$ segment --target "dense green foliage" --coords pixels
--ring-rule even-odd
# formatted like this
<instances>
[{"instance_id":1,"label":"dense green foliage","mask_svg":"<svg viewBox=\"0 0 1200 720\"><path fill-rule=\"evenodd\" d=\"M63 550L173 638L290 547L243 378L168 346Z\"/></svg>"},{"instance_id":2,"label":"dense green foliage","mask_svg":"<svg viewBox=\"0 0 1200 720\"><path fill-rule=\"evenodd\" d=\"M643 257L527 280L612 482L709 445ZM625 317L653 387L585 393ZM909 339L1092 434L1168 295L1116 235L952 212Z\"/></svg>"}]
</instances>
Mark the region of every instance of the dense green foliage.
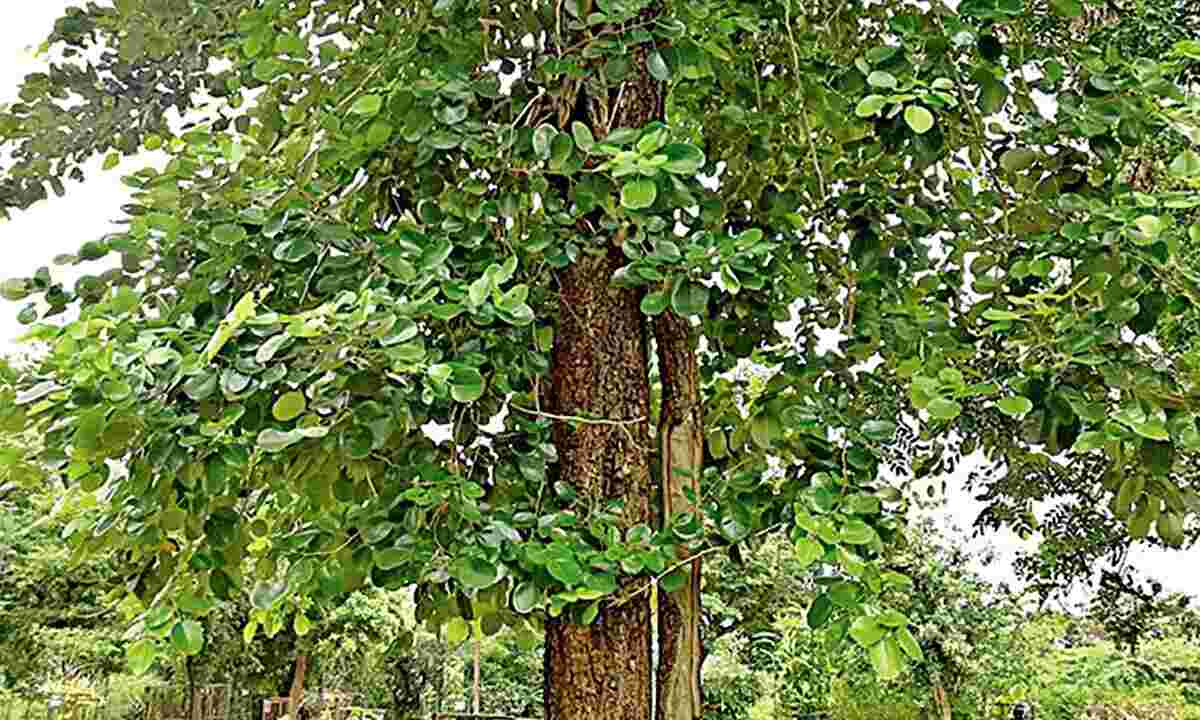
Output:
<instances>
[{"instance_id":1,"label":"dense green foliage","mask_svg":"<svg viewBox=\"0 0 1200 720\"><path fill-rule=\"evenodd\" d=\"M1093 36L1082 0L965 0L956 6L833 0L546 0L517 4L469 0L232 0L216 3L122 0L70 11L49 42L66 57L24 83L20 100L0 113L0 142L13 155L0 187L3 210L38 202L94 154L163 150L170 162L125 179L135 192L124 231L87 243L64 264L119 258L119 267L64 288L49 269L2 284L45 351L27 374L0 378L0 425L41 436L43 448L0 454L5 469L48 468L84 504L62 532L77 557L118 557L133 567L126 604L137 612L127 656L135 670L201 654L216 632L205 623L241 604L245 638L305 635L351 592L418 585L416 619L456 640L509 627L528 637L549 617L589 626L625 605L688 589L687 562L781 527L795 548L795 566L821 577L804 624L834 643L849 637L884 680L934 664L947 690L963 670L962 654L944 646L931 658L913 613L938 623L942 600L915 587L910 567L890 565L903 546L907 480L946 473L976 447L1001 471L987 521L1031 528L1029 502L1088 489L1087 502L1119 535L1179 546L1195 537L1200 361L1198 304L1200 100L1183 83L1200 57L1200 40L1172 37L1141 57L1120 34ZM596 321L601 296L636 313L628 335L601 340L631 350L641 417L578 414L570 401L584 343L562 327ZM649 462L682 428L704 439L703 466ZM694 401L655 374L678 363L677 351L699 367ZM609 463L560 472L560 459L596 442L614 450ZM647 339L662 321L686 328L680 348ZM684 474L687 505L668 517L659 509ZM599 407L611 407L604 367L589 376ZM659 491L624 497L652 469ZM167 122L167 106L196 114L185 128ZM767 372L757 383L738 371L750 364ZM657 412L686 400L685 419Z\"/></svg>"}]
</instances>

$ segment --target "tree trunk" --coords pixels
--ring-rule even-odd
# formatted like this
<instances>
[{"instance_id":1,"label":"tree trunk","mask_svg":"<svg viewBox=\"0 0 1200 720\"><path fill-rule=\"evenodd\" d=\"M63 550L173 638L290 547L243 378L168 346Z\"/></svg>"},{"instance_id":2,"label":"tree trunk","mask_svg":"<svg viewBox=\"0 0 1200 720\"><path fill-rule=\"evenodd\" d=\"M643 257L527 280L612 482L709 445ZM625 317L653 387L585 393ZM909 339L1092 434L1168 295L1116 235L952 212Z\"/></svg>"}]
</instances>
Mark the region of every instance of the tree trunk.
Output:
<instances>
[{"instance_id":1,"label":"tree trunk","mask_svg":"<svg viewBox=\"0 0 1200 720\"><path fill-rule=\"evenodd\" d=\"M288 713L293 720L298 720L303 697L308 661L308 654L300 653L296 658L292 682L289 694Z\"/></svg>"},{"instance_id":2,"label":"tree trunk","mask_svg":"<svg viewBox=\"0 0 1200 720\"><path fill-rule=\"evenodd\" d=\"M669 310L654 321L662 389L662 400L659 425L661 463L663 524L670 523L675 513L696 512L703 457L703 417L700 398L698 365L689 321ZM658 720L691 720L702 716L701 668L703 659L700 631L700 559L695 559L688 568L690 574L687 584L675 593L660 596L659 610L660 660L658 671Z\"/></svg>"},{"instance_id":3,"label":"tree trunk","mask_svg":"<svg viewBox=\"0 0 1200 720\"><path fill-rule=\"evenodd\" d=\"M558 478L571 484L584 503L617 499L624 502L624 523L658 525L661 511L683 507L680 493L654 486L650 469L648 352L650 327L640 308L641 291L611 286L612 274L625 264L620 232L604 246L586 246L576 262L559 274L559 320L555 336L549 406L557 414L620 421L643 420L620 425L556 422L553 439L559 455ZM699 579L697 563L689 587L664 602L658 644L660 662L656 668L652 652L652 617L646 594L618 606L605 603L591 626L574 625L565 615L546 623L545 708L549 720L693 720L700 716L699 657ZM568 119L584 122L598 138L617 127L639 128L665 117L664 88L647 69L651 46L643 43L633 51L631 72L619 91L560 109L559 124L565 127ZM683 342L671 342L672 359L663 363L681 371L664 388L664 407L690 414L698 408L695 358L686 321L675 317ZM694 466L697 474L664 472L663 482L696 482L699 469L699 416L671 420L688 428L665 436L683 444L669 467ZM663 8L656 2L641 13L641 22L650 24ZM582 108L611 108L608 117L579 117ZM678 390L686 394L679 398L665 396Z\"/></svg>"},{"instance_id":4,"label":"tree trunk","mask_svg":"<svg viewBox=\"0 0 1200 720\"><path fill-rule=\"evenodd\" d=\"M610 277L626 260L614 243L596 253L582 252L578 260L560 274L560 311L553 352L552 399L555 414L584 415L618 421L643 420L623 425L555 423L554 438L559 457L558 478L571 483L583 501L624 500L624 521L629 525L654 522L649 456L647 451L649 400L647 333L638 290L611 287ZM555 720L649 720L651 703L651 624L648 604L643 596L619 606L604 605L593 624L573 624L565 614L546 623L545 684L546 717Z\"/></svg>"}]
</instances>

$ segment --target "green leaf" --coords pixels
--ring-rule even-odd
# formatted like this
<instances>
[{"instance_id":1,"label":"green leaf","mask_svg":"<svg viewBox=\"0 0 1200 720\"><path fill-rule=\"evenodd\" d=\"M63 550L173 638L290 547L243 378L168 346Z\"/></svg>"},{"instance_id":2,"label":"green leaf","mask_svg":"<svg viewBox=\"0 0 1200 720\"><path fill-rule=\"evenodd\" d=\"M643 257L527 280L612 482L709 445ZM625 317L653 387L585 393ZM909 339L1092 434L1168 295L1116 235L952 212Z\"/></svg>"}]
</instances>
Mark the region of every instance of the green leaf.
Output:
<instances>
[{"instance_id":1,"label":"green leaf","mask_svg":"<svg viewBox=\"0 0 1200 720\"><path fill-rule=\"evenodd\" d=\"M1084 11L1081 0L1050 0L1049 4L1051 8L1056 14L1070 18L1076 18L1082 16Z\"/></svg>"},{"instance_id":2,"label":"green leaf","mask_svg":"<svg viewBox=\"0 0 1200 720\"><path fill-rule=\"evenodd\" d=\"M1016 148L1005 151L1001 156L1000 159L1001 166L1006 170L1010 172L1018 172L1032 167L1036 162L1039 156L1036 151L1026 148Z\"/></svg>"},{"instance_id":3,"label":"green leaf","mask_svg":"<svg viewBox=\"0 0 1200 720\"><path fill-rule=\"evenodd\" d=\"M512 601L513 609L519 613L524 614L528 614L538 607L542 601L542 593L533 583L526 581L517 585L512 594Z\"/></svg>"},{"instance_id":4,"label":"green leaf","mask_svg":"<svg viewBox=\"0 0 1200 720\"><path fill-rule=\"evenodd\" d=\"M451 565L450 572L464 587L474 590L480 590L494 585L500 578L499 569L492 563L477 557L465 557L457 560Z\"/></svg>"},{"instance_id":5,"label":"green leaf","mask_svg":"<svg viewBox=\"0 0 1200 720\"><path fill-rule=\"evenodd\" d=\"M647 68L652 77L661 82L669 81L670 75L670 71L662 55L659 51L655 50L649 56L647 60Z\"/></svg>"},{"instance_id":6,"label":"green leaf","mask_svg":"<svg viewBox=\"0 0 1200 720\"><path fill-rule=\"evenodd\" d=\"M269 610L273 607L277 600L281 598L287 589L286 583L282 582L262 582L257 585L252 592L251 597L251 602L254 608L265 611Z\"/></svg>"},{"instance_id":7,"label":"green leaf","mask_svg":"<svg viewBox=\"0 0 1200 720\"><path fill-rule=\"evenodd\" d=\"M885 71L877 70L870 73L867 78L868 84L873 87L878 88L891 90L897 87L897 80L892 74Z\"/></svg>"},{"instance_id":8,"label":"green leaf","mask_svg":"<svg viewBox=\"0 0 1200 720\"><path fill-rule=\"evenodd\" d=\"M702 150L694 145L682 143L668 144L659 151L669 159L661 168L672 174L687 176L695 175L705 165L706 157Z\"/></svg>"},{"instance_id":9,"label":"green leaf","mask_svg":"<svg viewBox=\"0 0 1200 720\"><path fill-rule=\"evenodd\" d=\"M199 654L204 647L205 637L203 627L196 621L188 620L177 623L171 631L171 642L176 649L185 655L194 656Z\"/></svg>"},{"instance_id":10,"label":"green leaf","mask_svg":"<svg viewBox=\"0 0 1200 720\"><path fill-rule=\"evenodd\" d=\"M870 648L868 652L870 659L878 677L883 680L888 681L898 678L905 670L907 666L904 656L896 640L891 637L887 637Z\"/></svg>"},{"instance_id":11,"label":"green leaf","mask_svg":"<svg viewBox=\"0 0 1200 720\"><path fill-rule=\"evenodd\" d=\"M1139 217L1133 222L1136 229L1134 236L1135 241L1142 245L1151 244L1162 232L1165 228L1165 224L1159 217L1151 215L1144 215Z\"/></svg>"},{"instance_id":12,"label":"green leaf","mask_svg":"<svg viewBox=\"0 0 1200 720\"><path fill-rule=\"evenodd\" d=\"M666 310L669 304L666 293L661 291L657 291L648 294L643 297L640 306L643 313L649 316L657 316Z\"/></svg>"},{"instance_id":13,"label":"green leaf","mask_svg":"<svg viewBox=\"0 0 1200 720\"><path fill-rule=\"evenodd\" d=\"M671 296L671 306L676 313L684 317L705 315L707 310L709 291L706 286L684 279L680 279L675 282Z\"/></svg>"},{"instance_id":14,"label":"green leaf","mask_svg":"<svg viewBox=\"0 0 1200 720\"><path fill-rule=\"evenodd\" d=\"M909 127L917 134L923 134L929 131L934 126L934 117L931 112L919 105L909 105L904 112L904 118Z\"/></svg>"},{"instance_id":15,"label":"green leaf","mask_svg":"<svg viewBox=\"0 0 1200 720\"><path fill-rule=\"evenodd\" d=\"M764 450L770 450L778 440L782 437L783 429L778 417L762 411L752 419L750 431L751 438L758 447Z\"/></svg>"},{"instance_id":16,"label":"green leaf","mask_svg":"<svg viewBox=\"0 0 1200 720\"><path fill-rule=\"evenodd\" d=\"M289 431L285 432L274 429L263 429L258 435L256 441L257 446L268 452L278 452L302 440L305 437L297 431Z\"/></svg>"},{"instance_id":17,"label":"green leaf","mask_svg":"<svg viewBox=\"0 0 1200 720\"><path fill-rule=\"evenodd\" d=\"M482 397L485 391L485 381L479 370L473 367L460 365L455 367L449 380L451 395L455 401L463 403L471 403Z\"/></svg>"},{"instance_id":18,"label":"green leaf","mask_svg":"<svg viewBox=\"0 0 1200 720\"><path fill-rule=\"evenodd\" d=\"M1133 427L1134 432L1143 437L1151 440L1162 441L1168 441L1170 437L1168 429L1163 421L1158 419L1151 419L1145 422L1134 424Z\"/></svg>"},{"instance_id":19,"label":"green leaf","mask_svg":"<svg viewBox=\"0 0 1200 720\"><path fill-rule=\"evenodd\" d=\"M588 126L578 121L574 121L571 127L575 145L579 148L581 152L590 153L596 144L592 133Z\"/></svg>"},{"instance_id":20,"label":"green leaf","mask_svg":"<svg viewBox=\"0 0 1200 720\"><path fill-rule=\"evenodd\" d=\"M855 108L855 112L858 117L863 118L872 117L878 114L887 103L887 99L883 96L879 95L869 95L861 100Z\"/></svg>"},{"instance_id":21,"label":"green leaf","mask_svg":"<svg viewBox=\"0 0 1200 720\"><path fill-rule=\"evenodd\" d=\"M302 392L296 391L291 391L281 396L275 403L272 410L273 417L282 422L286 422L294 419L303 413L307 406L306 400Z\"/></svg>"},{"instance_id":22,"label":"green leaf","mask_svg":"<svg viewBox=\"0 0 1200 720\"><path fill-rule=\"evenodd\" d=\"M1107 442L1107 437L1105 433L1096 431L1089 431L1079 435L1072 447L1071 451L1075 453L1084 453L1096 449L1102 448Z\"/></svg>"},{"instance_id":23,"label":"green leaf","mask_svg":"<svg viewBox=\"0 0 1200 720\"><path fill-rule=\"evenodd\" d=\"M210 371L189 378L182 386L183 391L191 399L195 401L200 401L209 397L216 391L219 380L218 374L214 371Z\"/></svg>"},{"instance_id":24,"label":"green leaf","mask_svg":"<svg viewBox=\"0 0 1200 720\"><path fill-rule=\"evenodd\" d=\"M250 291L245 293L236 305L222 321L204 349L202 356L206 363L211 362L225 345L245 323L254 317L256 313L257 301L254 291ZM168 348L157 348L146 355L146 362L152 365L163 364L158 360L166 360L166 356L152 354L156 353L173 352Z\"/></svg>"},{"instance_id":25,"label":"green leaf","mask_svg":"<svg viewBox=\"0 0 1200 720\"><path fill-rule=\"evenodd\" d=\"M908 626L910 622L909 618L902 613L895 610L886 610L877 617L877 620L880 625L890 628L899 628Z\"/></svg>"},{"instance_id":26,"label":"green leaf","mask_svg":"<svg viewBox=\"0 0 1200 720\"><path fill-rule=\"evenodd\" d=\"M127 647L126 656L129 667L132 673L136 675L144 675L152 666L158 654L156 646L150 639L142 639Z\"/></svg>"},{"instance_id":27,"label":"green leaf","mask_svg":"<svg viewBox=\"0 0 1200 720\"><path fill-rule=\"evenodd\" d=\"M841 541L852 545L866 545L871 543L878 537L873 529L862 520L852 519L846 522L841 529L840 534Z\"/></svg>"},{"instance_id":28,"label":"green leaf","mask_svg":"<svg viewBox=\"0 0 1200 720\"><path fill-rule=\"evenodd\" d=\"M625 183L622 188L621 195L621 203L623 207L633 210L639 210L651 207L657 198L657 184L650 178L640 178Z\"/></svg>"},{"instance_id":29,"label":"green leaf","mask_svg":"<svg viewBox=\"0 0 1200 720\"><path fill-rule=\"evenodd\" d=\"M535 155L541 159L548 160L551 156L552 146L554 139L558 133L556 129L551 125L544 123L536 128L533 135L533 147Z\"/></svg>"},{"instance_id":30,"label":"green leaf","mask_svg":"<svg viewBox=\"0 0 1200 720\"><path fill-rule=\"evenodd\" d=\"M806 620L809 628L815 630L819 629L825 626L833 614L834 608L833 604L827 594L821 594L814 599L806 614Z\"/></svg>"},{"instance_id":31,"label":"green leaf","mask_svg":"<svg viewBox=\"0 0 1200 720\"><path fill-rule=\"evenodd\" d=\"M409 559L409 553L399 548L388 548L375 552L372 557L373 564L384 571L393 570L405 564Z\"/></svg>"},{"instance_id":32,"label":"green leaf","mask_svg":"<svg viewBox=\"0 0 1200 720\"><path fill-rule=\"evenodd\" d=\"M369 116L373 116L377 114L381 111L383 104L383 100L381 96L373 94L369 94L357 98L350 108L350 112L360 115Z\"/></svg>"},{"instance_id":33,"label":"green leaf","mask_svg":"<svg viewBox=\"0 0 1200 720\"><path fill-rule=\"evenodd\" d=\"M550 164L551 168L560 170L564 168L569 160L573 156L575 147L571 136L563 133L559 133L554 138L551 145L551 151Z\"/></svg>"},{"instance_id":34,"label":"green leaf","mask_svg":"<svg viewBox=\"0 0 1200 720\"><path fill-rule=\"evenodd\" d=\"M939 420L948 421L955 419L961 414L962 407L958 402L945 398L939 397L929 402L926 408L931 417Z\"/></svg>"},{"instance_id":35,"label":"green leaf","mask_svg":"<svg viewBox=\"0 0 1200 720\"><path fill-rule=\"evenodd\" d=\"M887 629L881 626L873 616L864 616L857 619L850 627L848 635L864 648L870 648L880 642L888 633Z\"/></svg>"},{"instance_id":36,"label":"green leaf","mask_svg":"<svg viewBox=\"0 0 1200 720\"><path fill-rule=\"evenodd\" d=\"M282 262L295 263L303 260L317 251L317 245L309 238L294 238L283 242L276 246L272 254L275 259Z\"/></svg>"},{"instance_id":37,"label":"green leaf","mask_svg":"<svg viewBox=\"0 0 1200 720\"><path fill-rule=\"evenodd\" d=\"M660 588L667 593L675 593L687 586L690 575L690 570L687 566L675 570L663 577L660 582Z\"/></svg>"},{"instance_id":38,"label":"green leaf","mask_svg":"<svg viewBox=\"0 0 1200 720\"><path fill-rule=\"evenodd\" d=\"M874 442L890 442L895 436L897 430L897 426L894 422L879 420L866 421L861 427L860 430L865 437Z\"/></svg>"},{"instance_id":39,"label":"green leaf","mask_svg":"<svg viewBox=\"0 0 1200 720\"><path fill-rule=\"evenodd\" d=\"M1176 177L1183 178L1188 178L1200 175L1200 155L1191 149L1187 149L1180 153L1171 163L1169 167L1170 173Z\"/></svg>"},{"instance_id":40,"label":"green leaf","mask_svg":"<svg viewBox=\"0 0 1200 720\"><path fill-rule=\"evenodd\" d=\"M583 580L584 577L583 572L579 565L573 557L556 557L547 562L547 569L551 575L569 588L579 585Z\"/></svg>"},{"instance_id":41,"label":"green leaf","mask_svg":"<svg viewBox=\"0 0 1200 720\"><path fill-rule=\"evenodd\" d=\"M461 617L453 617L448 622L446 626L446 639L448 644L452 646L458 645L467 639L470 634L470 627L467 621Z\"/></svg>"},{"instance_id":42,"label":"green leaf","mask_svg":"<svg viewBox=\"0 0 1200 720\"><path fill-rule=\"evenodd\" d=\"M895 638L899 646L908 657L915 662L924 662L924 656L919 644L907 627L901 627L895 631Z\"/></svg>"},{"instance_id":43,"label":"green leaf","mask_svg":"<svg viewBox=\"0 0 1200 720\"><path fill-rule=\"evenodd\" d=\"M1029 413L1033 408L1033 403L1027 398L1018 395L1000 399L997 403L997 408L1004 414L1018 419Z\"/></svg>"},{"instance_id":44,"label":"green leaf","mask_svg":"<svg viewBox=\"0 0 1200 720\"><path fill-rule=\"evenodd\" d=\"M468 299L471 305L475 307L482 305L492 291L493 285L492 274L485 273L471 283L468 289Z\"/></svg>"},{"instance_id":45,"label":"green leaf","mask_svg":"<svg viewBox=\"0 0 1200 720\"><path fill-rule=\"evenodd\" d=\"M255 359L259 364L264 365L271 361L275 356L292 338L286 333L281 333L270 338L257 348Z\"/></svg>"},{"instance_id":46,"label":"green leaf","mask_svg":"<svg viewBox=\"0 0 1200 720\"><path fill-rule=\"evenodd\" d=\"M796 542L795 549L795 557L801 568L805 569L812 565L822 558L825 553L824 546L816 540L810 537L805 537Z\"/></svg>"},{"instance_id":47,"label":"green leaf","mask_svg":"<svg viewBox=\"0 0 1200 720\"><path fill-rule=\"evenodd\" d=\"M1023 319L1023 316L1017 313L1009 311L996 309L988 309L982 313L982 318L997 322L1017 321Z\"/></svg>"}]
</instances>

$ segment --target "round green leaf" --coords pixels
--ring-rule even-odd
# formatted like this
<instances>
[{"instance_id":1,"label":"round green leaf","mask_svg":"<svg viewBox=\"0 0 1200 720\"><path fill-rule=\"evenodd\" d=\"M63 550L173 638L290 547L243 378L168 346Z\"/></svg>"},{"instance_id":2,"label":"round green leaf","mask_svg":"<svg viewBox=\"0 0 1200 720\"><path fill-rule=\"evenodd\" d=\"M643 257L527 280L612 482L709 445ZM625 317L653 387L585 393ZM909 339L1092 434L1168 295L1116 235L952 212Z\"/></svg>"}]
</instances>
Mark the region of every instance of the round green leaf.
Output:
<instances>
[{"instance_id":1,"label":"round green leaf","mask_svg":"<svg viewBox=\"0 0 1200 720\"><path fill-rule=\"evenodd\" d=\"M929 131L934 125L934 116L926 109L918 105L909 105L904 112L904 118L909 127L917 134L923 134Z\"/></svg>"},{"instance_id":2,"label":"round green leaf","mask_svg":"<svg viewBox=\"0 0 1200 720\"><path fill-rule=\"evenodd\" d=\"M709 291L706 286L684 279L676 280L671 296L671 306L678 315L685 316L704 315L707 310Z\"/></svg>"},{"instance_id":3,"label":"round green leaf","mask_svg":"<svg viewBox=\"0 0 1200 720\"><path fill-rule=\"evenodd\" d=\"M274 429L265 429L258 434L257 439L257 446L268 452L278 452L298 442L305 436L296 431L288 431L286 432Z\"/></svg>"},{"instance_id":4,"label":"round green leaf","mask_svg":"<svg viewBox=\"0 0 1200 720\"><path fill-rule=\"evenodd\" d=\"M621 203L623 207L633 210L639 210L651 207L657 198L657 186L653 180L648 178L640 178L624 184L621 194Z\"/></svg>"},{"instance_id":5,"label":"round green leaf","mask_svg":"<svg viewBox=\"0 0 1200 720\"><path fill-rule=\"evenodd\" d=\"M956 418L961 414L962 406L957 402L953 400L939 397L929 402L926 408L932 418L948 421Z\"/></svg>"},{"instance_id":6,"label":"round green leaf","mask_svg":"<svg viewBox=\"0 0 1200 720\"><path fill-rule=\"evenodd\" d=\"M573 557L558 557L550 560L547 564L547 569L552 576L568 587L573 587L579 585L584 578L582 569Z\"/></svg>"},{"instance_id":7,"label":"round green leaf","mask_svg":"<svg viewBox=\"0 0 1200 720\"><path fill-rule=\"evenodd\" d=\"M864 423L861 428L861 431L865 437L875 442L889 442L894 438L897 428L896 423L889 421L874 420Z\"/></svg>"},{"instance_id":8,"label":"round green leaf","mask_svg":"<svg viewBox=\"0 0 1200 720\"><path fill-rule=\"evenodd\" d=\"M647 68L652 77L663 82L669 80L670 76L670 71L662 55L659 51L656 50L650 54L647 60Z\"/></svg>"},{"instance_id":9,"label":"round green leaf","mask_svg":"<svg viewBox=\"0 0 1200 720\"><path fill-rule=\"evenodd\" d=\"M522 614L528 614L541 604L542 594L534 584L530 582L522 582L513 590L512 597L512 601L513 609Z\"/></svg>"},{"instance_id":10,"label":"round green leaf","mask_svg":"<svg viewBox=\"0 0 1200 720\"><path fill-rule=\"evenodd\" d=\"M870 648L868 653L873 666L879 678L883 680L894 680L904 672L907 666L905 659L896 640L891 637L887 637Z\"/></svg>"},{"instance_id":11,"label":"round green leaf","mask_svg":"<svg viewBox=\"0 0 1200 720\"><path fill-rule=\"evenodd\" d=\"M456 402L468 403L476 401L483 396L485 389L485 384L483 376L476 368L468 366L455 366L449 380L451 395Z\"/></svg>"},{"instance_id":12,"label":"round green leaf","mask_svg":"<svg viewBox=\"0 0 1200 720\"><path fill-rule=\"evenodd\" d=\"M666 293L661 291L649 293L642 299L640 307L643 313L650 316L655 316L660 314L666 310L669 303Z\"/></svg>"},{"instance_id":13,"label":"round green leaf","mask_svg":"<svg viewBox=\"0 0 1200 720\"><path fill-rule=\"evenodd\" d=\"M157 656L158 652L154 642L148 639L142 639L128 646L126 653L127 660L131 671L136 675L142 675L149 671Z\"/></svg>"},{"instance_id":14,"label":"round green leaf","mask_svg":"<svg viewBox=\"0 0 1200 720\"><path fill-rule=\"evenodd\" d=\"M812 565L823 557L825 553L823 544L814 539L809 537L805 537L796 542L795 548L795 557L801 568L806 568Z\"/></svg>"},{"instance_id":15,"label":"round green leaf","mask_svg":"<svg viewBox=\"0 0 1200 720\"><path fill-rule=\"evenodd\" d=\"M197 655L203 650L205 638L203 627L196 621L188 620L177 623L171 631L171 643L178 651L191 656Z\"/></svg>"},{"instance_id":16,"label":"round green leaf","mask_svg":"<svg viewBox=\"0 0 1200 720\"><path fill-rule=\"evenodd\" d=\"M455 561L451 567L451 574L467 588L476 590L490 587L500 579L499 569L493 564L481 558L475 557L466 557Z\"/></svg>"},{"instance_id":17,"label":"round green leaf","mask_svg":"<svg viewBox=\"0 0 1200 720\"><path fill-rule=\"evenodd\" d=\"M879 95L869 95L861 100L855 108L855 112L858 117L863 118L871 117L877 115L887 103L887 99L883 96Z\"/></svg>"},{"instance_id":18,"label":"round green leaf","mask_svg":"<svg viewBox=\"0 0 1200 720\"><path fill-rule=\"evenodd\" d=\"M1177 177L1184 178L1193 177L1200 174L1200 155L1191 149L1187 149L1180 153L1172 162L1169 167L1170 173Z\"/></svg>"},{"instance_id":19,"label":"round green leaf","mask_svg":"<svg viewBox=\"0 0 1200 720\"><path fill-rule=\"evenodd\" d=\"M867 79L868 84L875 88L888 89L888 90L896 88L897 84L897 80L892 74L885 71L876 70L870 73Z\"/></svg>"},{"instance_id":20,"label":"round green leaf","mask_svg":"<svg viewBox=\"0 0 1200 720\"><path fill-rule=\"evenodd\" d=\"M705 155L701 149L691 144L678 143L667 145L659 151L669 159L661 167L669 173L687 176L695 175L704 165L706 161Z\"/></svg>"},{"instance_id":21,"label":"round green leaf","mask_svg":"<svg viewBox=\"0 0 1200 720\"><path fill-rule=\"evenodd\" d=\"M834 611L834 607L827 594L823 594L816 597L810 606L806 614L806 620L810 629L816 630L824 627L831 617Z\"/></svg>"},{"instance_id":22,"label":"round green leaf","mask_svg":"<svg viewBox=\"0 0 1200 720\"><path fill-rule=\"evenodd\" d=\"M869 648L880 642L887 634L887 629L881 626L874 617L864 616L857 619L849 628L849 635L860 645L865 648Z\"/></svg>"},{"instance_id":23,"label":"round green leaf","mask_svg":"<svg viewBox=\"0 0 1200 720\"><path fill-rule=\"evenodd\" d=\"M551 125L547 124L543 124L535 129L533 136L533 148L536 155L543 160L548 160L551 155L553 141L557 134L557 130Z\"/></svg>"},{"instance_id":24,"label":"round green leaf","mask_svg":"<svg viewBox=\"0 0 1200 720\"><path fill-rule=\"evenodd\" d=\"M595 145L595 139L589 127L578 121L572 123L571 129L575 144L582 152L589 153Z\"/></svg>"},{"instance_id":25,"label":"round green leaf","mask_svg":"<svg viewBox=\"0 0 1200 720\"><path fill-rule=\"evenodd\" d=\"M453 617L448 622L446 626L446 635L447 643L453 646L461 643L469 637L470 633L470 627L467 621L461 617Z\"/></svg>"},{"instance_id":26,"label":"round green leaf","mask_svg":"<svg viewBox=\"0 0 1200 720\"><path fill-rule=\"evenodd\" d=\"M304 412L307 406L305 397L300 391L291 391L283 395L275 402L272 412L274 417L278 420L284 422L293 420Z\"/></svg>"},{"instance_id":27,"label":"round green leaf","mask_svg":"<svg viewBox=\"0 0 1200 720\"><path fill-rule=\"evenodd\" d=\"M403 565L409 558L409 553L399 548L389 548L374 553L373 557L373 561L376 566L385 571L395 569Z\"/></svg>"},{"instance_id":28,"label":"round green leaf","mask_svg":"<svg viewBox=\"0 0 1200 720\"><path fill-rule=\"evenodd\" d=\"M902 613L895 610L886 610L877 617L877 620L880 625L890 628L899 628L908 626L910 622L909 618Z\"/></svg>"},{"instance_id":29,"label":"round green leaf","mask_svg":"<svg viewBox=\"0 0 1200 720\"><path fill-rule=\"evenodd\" d=\"M1029 413L1033 408L1033 403L1027 398L1018 395L1010 397L1003 398L996 403L999 410L1010 417L1019 418Z\"/></svg>"},{"instance_id":30,"label":"round green leaf","mask_svg":"<svg viewBox=\"0 0 1200 720\"><path fill-rule=\"evenodd\" d=\"M905 627L900 627L896 631L894 636L899 646L907 656L915 662L923 662L925 658L921 649L917 641L910 631Z\"/></svg>"},{"instance_id":31,"label":"round green leaf","mask_svg":"<svg viewBox=\"0 0 1200 720\"><path fill-rule=\"evenodd\" d=\"M257 585L252 592L251 597L252 606L260 610L269 610L281 596L282 597L287 588L286 582L264 582Z\"/></svg>"},{"instance_id":32,"label":"round green leaf","mask_svg":"<svg viewBox=\"0 0 1200 720\"><path fill-rule=\"evenodd\" d=\"M360 97L355 100L350 109L352 113L360 115L372 116L377 114L382 110L383 100L381 96L373 94L369 94Z\"/></svg>"}]
</instances>

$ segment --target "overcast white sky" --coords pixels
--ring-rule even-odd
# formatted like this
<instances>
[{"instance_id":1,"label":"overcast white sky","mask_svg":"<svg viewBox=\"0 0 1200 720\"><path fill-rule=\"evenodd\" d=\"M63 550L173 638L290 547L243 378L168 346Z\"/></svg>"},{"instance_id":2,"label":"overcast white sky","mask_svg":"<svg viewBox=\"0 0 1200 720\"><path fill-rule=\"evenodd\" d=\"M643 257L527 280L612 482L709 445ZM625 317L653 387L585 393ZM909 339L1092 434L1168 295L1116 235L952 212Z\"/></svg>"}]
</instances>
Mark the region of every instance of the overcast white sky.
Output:
<instances>
[{"instance_id":1,"label":"overcast white sky","mask_svg":"<svg viewBox=\"0 0 1200 720\"><path fill-rule=\"evenodd\" d=\"M129 197L127 190L119 181L121 170L137 169L136 163L127 162L117 170L101 173L96 160L83 186L68 186L67 197L52 199L0 225L0 278L26 276L58 254L75 252L83 242L99 237L110 230L121 206ZM19 11L6 13L0 28L0 103L11 102L15 97L20 78L41 66L31 51L44 39L66 6L83 4L64 0L39 0L22 4ZM1159 578L1166 587L1200 596L1200 548L1186 553L1147 551L1137 553L1135 566ZM1000 551L999 561L982 572L993 580L1011 580L1011 561L1021 542L1011 534L984 539ZM938 514L945 523L968 529L981 506L961 492L954 492L952 502ZM21 326L14 320L19 306L0 301L0 353L13 349L12 340L20 334ZM78 274L78 269L52 269L58 277L72 277ZM982 543L963 538L963 542L978 548Z\"/></svg>"}]
</instances>

